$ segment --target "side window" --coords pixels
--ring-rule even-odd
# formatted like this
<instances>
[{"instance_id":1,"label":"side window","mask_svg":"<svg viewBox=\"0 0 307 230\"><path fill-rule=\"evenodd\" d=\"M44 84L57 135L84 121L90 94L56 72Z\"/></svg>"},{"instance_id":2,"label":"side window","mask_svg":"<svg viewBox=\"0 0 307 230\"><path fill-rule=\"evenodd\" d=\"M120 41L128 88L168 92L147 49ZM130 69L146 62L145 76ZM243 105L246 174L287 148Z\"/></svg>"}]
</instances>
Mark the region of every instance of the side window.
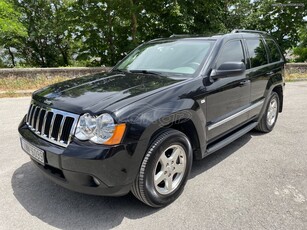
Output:
<instances>
[{"instance_id":1,"label":"side window","mask_svg":"<svg viewBox=\"0 0 307 230\"><path fill-rule=\"evenodd\" d=\"M266 42L269 48L271 60L271 62L277 62L283 59L282 58L282 57L278 47L274 41L269 39L267 40L266 41Z\"/></svg>"},{"instance_id":2,"label":"side window","mask_svg":"<svg viewBox=\"0 0 307 230\"><path fill-rule=\"evenodd\" d=\"M230 41L226 43L224 47L223 47L218 59L217 63L217 67L218 69L220 65L226 62L245 62L244 54L243 51L241 41L237 40L233 40L235 41Z\"/></svg>"},{"instance_id":3,"label":"side window","mask_svg":"<svg viewBox=\"0 0 307 230\"><path fill-rule=\"evenodd\" d=\"M262 41L258 39L248 39L246 41L248 49L251 66L251 68L252 68L267 64L268 63L266 50L264 45Z\"/></svg>"}]
</instances>

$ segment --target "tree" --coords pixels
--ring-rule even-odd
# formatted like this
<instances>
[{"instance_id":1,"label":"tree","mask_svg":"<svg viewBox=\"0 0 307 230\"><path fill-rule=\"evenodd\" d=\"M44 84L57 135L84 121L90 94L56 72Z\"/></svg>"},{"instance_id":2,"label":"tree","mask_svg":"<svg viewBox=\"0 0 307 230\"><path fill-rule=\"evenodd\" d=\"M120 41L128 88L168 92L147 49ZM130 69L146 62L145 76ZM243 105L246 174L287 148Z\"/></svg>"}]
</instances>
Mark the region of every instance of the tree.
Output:
<instances>
[{"instance_id":1,"label":"tree","mask_svg":"<svg viewBox=\"0 0 307 230\"><path fill-rule=\"evenodd\" d=\"M241 0L233 1L234 0L228 2L228 8L229 10L226 24L229 29L240 28L265 31L272 35L277 41L284 51L294 46L298 43L299 39L298 29L305 23L303 19L306 14L307 4L299 3L286 0L264 0L258 1Z\"/></svg>"},{"instance_id":2,"label":"tree","mask_svg":"<svg viewBox=\"0 0 307 230\"><path fill-rule=\"evenodd\" d=\"M205 0L157 0L153 1L143 0L107 0L103 1L95 0L0 0L0 41L5 48L13 66L15 65L15 56L19 55L17 60L24 60L28 65L45 67L62 66L79 63L92 66L103 65L112 66L142 42L161 37L168 37L173 34L209 34L224 33L237 28L263 30L273 35L284 50L296 46L300 39L304 39L303 35L299 36L298 29L304 24L303 17L306 13L307 4L291 4L290 0L231 0L224 1L220 0L215 1ZM302 53L303 49L298 49Z\"/></svg>"},{"instance_id":3,"label":"tree","mask_svg":"<svg viewBox=\"0 0 307 230\"><path fill-rule=\"evenodd\" d=\"M29 36L23 40L24 46L22 50L23 55L29 65L45 67L60 66L65 66L69 65L70 58L69 53L69 44L73 42L67 36L69 25L65 19L68 12L67 8L70 1L54 0L38 0L34 1L30 0L15 0L15 4L23 15L23 23L26 28Z\"/></svg>"},{"instance_id":4,"label":"tree","mask_svg":"<svg viewBox=\"0 0 307 230\"><path fill-rule=\"evenodd\" d=\"M12 67L13 66L15 66L15 56L13 51L15 46L21 45L20 44L18 38L26 37L27 35L26 30L22 23L20 21L20 14L14 7L11 3L5 0L0 0L0 47L2 46L8 53L10 57Z\"/></svg>"},{"instance_id":5,"label":"tree","mask_svg":"<svg viewBox=\"0 0 307 230\"><path fill-rule=\"evenodd\" d=\"M306 62L307 60L307 26L306 24L299 30L300 38L300 42L298 46L293 50L293 54L297 56L296 61L299 62Z\"/></svg>"}]
</instances>

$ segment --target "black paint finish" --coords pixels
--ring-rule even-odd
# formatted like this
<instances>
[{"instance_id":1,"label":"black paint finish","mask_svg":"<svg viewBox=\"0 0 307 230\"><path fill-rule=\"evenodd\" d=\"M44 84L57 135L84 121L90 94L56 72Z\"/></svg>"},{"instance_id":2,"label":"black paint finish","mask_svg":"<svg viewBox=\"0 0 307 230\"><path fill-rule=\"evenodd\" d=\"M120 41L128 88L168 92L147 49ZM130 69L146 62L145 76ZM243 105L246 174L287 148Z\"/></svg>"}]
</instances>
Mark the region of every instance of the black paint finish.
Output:
<instances>
[{"instance_id":1,"label":"black paint finish","mask_svg":"<svg viewBox=\"0 0 307 230\"><path fill-rule=\"evenodd\" d=\"M121 72L114 70L109 73L103 73L71 80L40 89L33 94L33 100L46 106L46 99L50 102L49 107L81 115L86 112L96 115L106 112L111 114L117 123L127 123L127 128L122 144L115 146L98 145L87 141L80 141L74 138L67 148L60 147L41 139L30 131L24 120L20 123L19 130L20 135L32 144L45 151L46 155L46 167L37 165L49 178L67 188L84 193L103 195L123 195L129 192L130 188L138 173L142 160L153 137L164 127L172 127L186 133L191 139L195 159L201 159L209 154L208 146L217 143L230 133L250 123L258 122L267 103L268 96L276 87L280 87L282 93L284 85L283 74L284 60L251 69L249 68L247 47L244 42L246 38L264 38L268 36L255 33L235 33L217 36L202 39L216 40L213 50L193 76L185 77L156 75L152 74ZM240 40L243 45L247 70L234 76L225 77L213 80L209 75L215 67L224 44L232 40ZM263 105L241 115L210 130L209 127L253 105L264 99ZM98 186L93 184L93 176L102 183ZM200 39L198 38L173 38L174 41L182 39ZM63 178L59 178L52 172L58 172Z\"/></svg>"}]
</instances>

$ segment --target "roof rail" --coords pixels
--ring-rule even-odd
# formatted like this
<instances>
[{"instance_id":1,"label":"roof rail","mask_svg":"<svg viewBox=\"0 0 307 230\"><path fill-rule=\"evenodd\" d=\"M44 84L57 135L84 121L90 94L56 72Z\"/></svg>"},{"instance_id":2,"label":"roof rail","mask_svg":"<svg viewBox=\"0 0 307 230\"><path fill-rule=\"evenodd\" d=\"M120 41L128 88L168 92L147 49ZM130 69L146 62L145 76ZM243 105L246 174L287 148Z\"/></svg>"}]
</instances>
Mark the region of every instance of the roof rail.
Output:
<instances>
[{"instance_id":1,"label":"roof rail","mask_svg":"<svg viewBox=\"0 0 307 230\"><path fill-rule=\"evenodd\" d=\"M195 38L200 37L207 37L216 36L223 35L223 33L208 33L204 34L174 34L169 37L172 38L180 38L191 37Z\"/></svg>"},{"instance_id":2,"label":"roof rail","mask_svg":"<svg viewBox=\"0 0 307 230\"><path fill-rule=\"evenodd\" d=\"M252 30L238 29L235 29L230 32L232 33L238 33L242 32L249 33L257 33L262 34L266 34L268 33L264 31Z\"/></svg>"},{"instance_id":3,"label":"roof rail","mask_svg":"<svg viewBox=\"0 0 307 230\"><path fill-rule=\"evenodd\" d=\"M174 34L170 36L170 38L174 38L179 37L177 38L184 37L189 37L192 35L186 34Z\"/></svg>"}]
</instances>

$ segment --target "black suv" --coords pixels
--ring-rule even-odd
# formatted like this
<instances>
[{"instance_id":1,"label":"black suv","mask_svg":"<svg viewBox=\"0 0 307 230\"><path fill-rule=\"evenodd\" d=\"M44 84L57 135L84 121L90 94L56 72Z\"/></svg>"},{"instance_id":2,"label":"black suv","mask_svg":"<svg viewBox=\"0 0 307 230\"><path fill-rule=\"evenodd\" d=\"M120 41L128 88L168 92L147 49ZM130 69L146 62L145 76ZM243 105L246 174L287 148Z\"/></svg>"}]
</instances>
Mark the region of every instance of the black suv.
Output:
<instances>
[{"instance_id":1,"label":"black suv","mask_svg":"<svg viewBox=\"0 0 307 230\"><path fill-rule=\"evenodd\" d=\"M276 122L278 114L283 109L284 67L285 60L275 41L265 33L258 31L236 30L231 33L206 37L178 36L150 41L138 47L114 67L111 72L87 76L52 85L35 92L27 115L23 119L19 127L22 148L28 153L33 161L47 177L66 188L89 194L119 196L132 192L139 200L152 207L163 207L175 200L182 192L190 172L193 159L199 160L220 149L251 130L255 128L263 132L271 132Z\"/></svg>"}]
</instances>

